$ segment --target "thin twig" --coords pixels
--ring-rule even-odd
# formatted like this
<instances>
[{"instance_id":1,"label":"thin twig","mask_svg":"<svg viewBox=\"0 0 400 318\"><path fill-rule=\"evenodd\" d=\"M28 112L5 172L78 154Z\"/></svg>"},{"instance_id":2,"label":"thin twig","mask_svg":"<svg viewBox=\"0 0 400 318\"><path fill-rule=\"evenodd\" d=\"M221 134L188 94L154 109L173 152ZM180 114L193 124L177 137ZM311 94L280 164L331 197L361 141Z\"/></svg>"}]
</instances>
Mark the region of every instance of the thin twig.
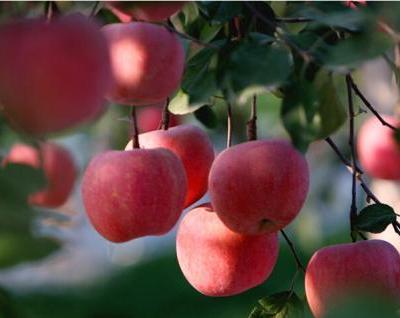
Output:
<instances>
[{"instance_id":1,"label":"thin twig","mask_svg":"<svg viewBox=\"0 0 400 318\"><path fill-rule=\"evenodd\" d=\"M134 106L132 106L131 117L131 121L132 125L131 129L132 129L131 135L132 141L132 147L133 149L137 149L140 148L139 141L139 136L138 138L139 133L138 132L138 128L136 116L136 107Z\"/></svg>"},{"instance_id":2,"label":"thin twig","mask_svg":"<svg viewBox=\"0 0 400 318\"><path fill-rule=\"evenodd\" d=\"M350 75L348 75L349 81L352 88L358 97L362 100L364 104L377 118L382 124L383 125L388 127L396 131L398 129L386 121L385 120L375 109L362 93L358 87L355 83Z\"/></svg>"},{"instance_id":3,"label":"thin twig","mask_svg":"<svg viewBox=\"0 0 400 318\"><path fill-rule=\"evenodd\" d=\"M251 108L251 112L249 121L247 123L247 136L249 141L253 140L257 140L257 96L255 95L254 94Z\"/></svg>"},{"instance_id":4,"label":"thin twig","mask_svg":"<svg viewBox=\"0 0 400 318\"><path fill-rule=\"evenodd\" d=\"M100 1L95 1L94 6L93 6L89 15L90 17L94 17L96 14L98 10L100 3Z\"/></svg>"},{"instance_id":5,"label":"thin twig","mask_svg":"<svg viewBox=\"0 0 400 318\"><path fill-rule=\"evenodd\" d=\"M313 20L314 19L303 17L275 17L275 19L277 22L286 23L301 23L312 22Z\"/></svg>"},{"instance_id":6,"label":"thin twig","mask_svg":"<svg viewBox=\"0 0 400 318\"><path fill-rule=\"evenodd\" d=\"M349 120L349 134L348 143L350 147L351 151L351 166L353 170L352 173L352 196L350 212L350 220L351 230L353 233L354 227L354 223L357 216L357 212L356 197L357 193L356 184L357 175L356 168L356 155L354 139L354 121L355 115L352 95L352 91L351 80L350 75L346 75L346 80L348 100ZM357 238L352 235L352 236L353 242Z\"/></svg>"},{"instance_id":7,"label":"thin twig","mask_svg":"<svg viewBox=\"0 0 400 318\"><path fill-rule=\"evenodd\" d=\"M232 111L230 102L227 102L227 143L226 147L228 148L231 147L232 143Z\"/></svg>"},{"instance_id":8,"label":"thin twig","mask_svg":"<svg viewBox=\"0 0 400 318\"><path fill-rule=\"evenodd\" d=\"M297 266L297 268L301 269L304 273L305 272L305 268L302 263L295 249L294 245L291 241L287 235L284 231L285 230L280 230L290 249L295 259Z\"/></svg>"}]
</instances>

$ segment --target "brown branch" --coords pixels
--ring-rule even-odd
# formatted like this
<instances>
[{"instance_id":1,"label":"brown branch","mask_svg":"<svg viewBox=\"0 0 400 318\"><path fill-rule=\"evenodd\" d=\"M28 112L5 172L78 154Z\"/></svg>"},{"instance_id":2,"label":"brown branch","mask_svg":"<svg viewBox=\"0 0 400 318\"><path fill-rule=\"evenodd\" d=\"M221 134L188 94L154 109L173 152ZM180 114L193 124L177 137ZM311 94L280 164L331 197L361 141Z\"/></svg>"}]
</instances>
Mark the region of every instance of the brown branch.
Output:
<instances>
[{"instance_id":1,"label":"brown branch","mask_svg":"<svg viewBox=\"0 0 400 318\"><path fill-rule=\"evenodd\" d=\"M247 137L249 141L253 140L257 140L257 96L255 95L254 94L251 109L251 113L249 121L247 123Z\"/></svg>"},{"instance_id":2,"label":"brown branch","mask_svg":"<svg viewBox=\"0 0 400 318\"><path fill-rule=\"evenodd\" d=\"M350 75L346 75L346 80L348 100L349 118L349 136L348 143L350 147L351 151L352 183L352 198L350 212L350 220L351 230L353 233L354 227L354 223L357 216L357 211L356 198L357 194L356 183L357 176L356 167L356 156L354 139L354 121L355 115L352 95L352 91L351 80ZM352 235L352 236L353 242L357 238Z\"/></svg>"},{"instance_id":3,"label":"brown branch","mask_svg":"<svg viewBox=\"0 0 400 318\"><path fill-rule=\"evenodd\" d=\"M132 106L131 117L131 125L132 123L131 131L132 145L132 149L140 149L139 140L138 134L139 136L138 129L138 128L136 116L136 107L134 106Z\"/></svg>"},{"instance_id":4,"label":"brown branch","mask_svg":"<svg viewBox=\"0 0 400 318\"><path fill-rule=\"evenodd\" d=\"M95 1L94 6L93 6L89 15L89 17L94 17L97 13L100 3L100 1Z\"/></svg>"},{"instance_id":5,"label":"brown branch","mask_svg":"<svg viewBox=\"0 0 400 318\"><path fill-rule=\"evenodd\" d=\"M275 17L275 19L277 22L284 23L301 23L312 22L313 20L314 19L303 17Z\"/></svg>"},{"instance_id":6,"label":"brown branch","mask_svg":"<svg viewBox=\"0 0 400 318\"><path fill-rule=\"evenodd\" d=\"M352 88L356 94L362 101L367 108L373 113L382 124L383 125L388 127L396 131L398 129L386 121L384 119L375 109L367 99L362 93L358 87L354 82L351 76L349 75L348 74L349 81Z\"/></svg>"},{"instance_id":7,"label":"brown branch","mask_svg":"<svg viewBox=\"0 0 400 318\"><path fill-rule=\"evenodd\" d=\"M302 270L304 274L305 271L305 268L300 259L295 249L294 245L291 241L287 235L284 231L283 229L281 230L280 230L291 251L293 256L294 256L296 262L297 268Z\"/></svg>"}]
</instances>

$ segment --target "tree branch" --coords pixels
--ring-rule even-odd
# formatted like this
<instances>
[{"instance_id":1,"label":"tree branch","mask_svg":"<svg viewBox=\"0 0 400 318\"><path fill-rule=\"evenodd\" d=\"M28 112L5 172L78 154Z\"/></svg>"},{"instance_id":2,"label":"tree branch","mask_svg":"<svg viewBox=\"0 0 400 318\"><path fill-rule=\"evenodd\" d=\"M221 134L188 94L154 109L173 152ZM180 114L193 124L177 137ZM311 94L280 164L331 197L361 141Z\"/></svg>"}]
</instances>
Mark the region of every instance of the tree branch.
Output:
<instances>
[{"instance_id":1,"label":"tree branch","mask_svg":"<svg viewBox=\"0 0 400 318\"><path fill-rule=\"evenodd\" d=\"M279 231L281 232L289 247L291 251L293 256L294 256L296 262L297 268L303 271L303 273L305 272L305 268L300 259L295 249L294 245L289 238L283 229Z\"/></svg>"},{"instance_id":2,"label":"tree branch","mask_svg":"<svg viewBox=\"0 0 400 318\"><path fill-rule=\"evenodd\" d=\"M166 103L162 111L162 117L161 122L159 128L159 129L168 130L170 121L170 113L168 108L170 100L168 96Z\"/></svg>"},{"instance_id":3,"label":"tree branch","mask_svg":"<svg viewBox=\"0 0 400 318\"><path fill-rule=\"evenodd\" d=\"M249 141L253 140L257 140L257 96L255 95L254 94L253 98L251 110L251 113L249 121L247 123L247 136Z\"/></svg>"},{"instance_id":4,"label":"tree branch","mask_svg":"<svg viewBox=\"0 0 400 318\"><path fill-rule=\"evenodd\" d=\"M138 149L140 148L138 135L139 135L138 131L136 115L136 107L134 106L132 106L131 117L131 121L132 125L131 129L132 147L134 149Z\"/></svg>"},{"instance_id":5,"label":"tree branch","mask_svg":"<svg viewBox=\"0 0 400 318\"><path fill-rule=\"evenodd\" d=\"M313 20L314 19L303 17L275 17L275 19L277 22L284 23L301 23L312 22Z\"/></svg>"}]
</instances>

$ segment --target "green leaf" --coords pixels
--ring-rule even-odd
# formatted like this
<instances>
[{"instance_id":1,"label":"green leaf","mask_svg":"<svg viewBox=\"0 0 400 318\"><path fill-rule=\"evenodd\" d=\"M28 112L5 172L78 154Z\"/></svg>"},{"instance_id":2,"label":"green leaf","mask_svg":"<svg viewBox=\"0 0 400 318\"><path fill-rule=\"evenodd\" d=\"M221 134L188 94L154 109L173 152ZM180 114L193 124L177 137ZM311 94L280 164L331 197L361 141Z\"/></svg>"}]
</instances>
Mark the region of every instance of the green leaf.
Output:
<instances>
[{"instance_id":1,"label":"green leaf","mask_svg":"<svg viewBox=\"0 0 400 318\"><path fill-rule=\"evenodd\" d=\"M385 204L373 204L368 206L361 210L356 219L354 225L356 229L360 231L364 231L374 233L379 233L385 230L388 225L396 221L396 215L392 207Z\"/></svg>"},{"instance_id":2,"label":"green leaf","mask_svg":"<svg viewBox=\"0 0 400 318\"><path fill-rule=\"evenodd\" d=\"M15 201L21 201L23 202L27 200L28 195L36 192L46 187L47 181L45 176L43 170L35 168L31 166L22 164L8 163L6 166L0 169L0 192L4 197L8 197L8 202L11 199Z\"/></svg>"},{"instance_id":3,"label":"green leaf","mask_svg":"<svg viewBox=\"0 0 400 318\"><path fill-rule=\"evenodd\" d=\"M178 115L182 115L191 113L195 111L201 107L207 105L208 103L206 102L190 103L190 96L186 93L181 90L180 89L177 94L170 102L168 108L171 113Z\"/></svg>"},{"instance_id":4,"label":"green leaf","mask_svg":"<svg viewBox=\"0 0 400 318\"><path fill-rule=\"evenodd\" d=\"M292 70L293 60L290 51L281 46L271 45L261 45L254 41L248 41L240 44L233 48L228 57L224 56L225 52L221 52L217 79L222 79L219 82L221 90L227 90L232 92L238 96L246 89L250 87L273 87L278 86L285 82Z\"/></svg>"},{"instance_id":5,"label":"green leaf","mask_svg":"<svg viewBox=\"0 0 400 318\"><path fill-rule=\"evenodd\" d=\"M217 127L218 123L218 119L216 115L210 106L207 105L200 108L194 112L195 117L205 126L212 129Z\"/></svg>"},{"instance_id":6,"label":"green leaf","mask_svg":"<svg viewBox=\"0 0 400 318\"><path fill-rule=\"evenodd\" d=\"M322 57L322 62L331 69L336 70L345 70L359 66L362 63L368 60L378 57L393 47L394 44L388 36L382 32L371 32L352 36L339 42L339 43L327 51L326 55Z\"/></svg>"},{"instance_id":7,"label":"green leaf","mask_svg":"<svg viewBox=\"0 0 400 318\"><path fill-rule=\"evenodd\" d=\"M300 318L304 316L304 307L303 303L297 295L292 291L285 291L283 292L277 293L263 298L258 301L259 305L253 309L249 317L250 318L262 318L266 317L277 318Z\"/></svg>"},{"instance_id":8,"label":"green leaf","mask_svg":"<svg viewBox=\"0 0 400 318\"><path fill-rule=\"evenodd\" d=\"M199 2L199 7L202 14L206 16L208 21L211 23L220 23L218 24L224 23L232 19L233 17L241 15L243 11L243 4L240 2L233 2L229 1L225 2L211 1L206 1L202 2Z\"/></svg>"},{"instance_id":9,"label":"green leaf","mask_svg":"<svg viewBox=\"0 0 400 318\"><path fill-rule=\"evenodd\" d=\"M13 266L22 262L37 260L45 257L56 251L60 247L60 243L52 239L44 237L35 237L27 233L15 233L8 232L4 233L0 233L0 268L3 268Z\"/></svg>"},{"instance_id":10,"label":"green leaf","mask_svg":"<svg viewBox=\"0 0 400 318\"><path fill-rule=\"evenodd\" d=\"M304 152L310 143L317 140L326 138L342 126L346 119L346 114L340 94L342 91L343 77L333 75L325 71L321 71L316 77L313 84L305 80L295 83L285 89L281 114L284 126L291 136L293 144L300 150Z\"/></svg>"}]
</instances>

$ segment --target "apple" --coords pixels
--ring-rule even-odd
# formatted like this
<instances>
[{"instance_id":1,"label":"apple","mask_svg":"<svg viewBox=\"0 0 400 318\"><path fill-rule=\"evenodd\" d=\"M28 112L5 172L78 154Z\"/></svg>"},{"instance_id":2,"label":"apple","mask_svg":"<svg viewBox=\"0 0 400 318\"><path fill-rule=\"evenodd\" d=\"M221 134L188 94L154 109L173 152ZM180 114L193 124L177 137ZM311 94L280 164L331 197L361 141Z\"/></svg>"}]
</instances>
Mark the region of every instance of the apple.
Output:
<instances>
[{"instance_id":1,"label":"apple","mask_svg":"<svg viewBox=\"0 0 400 318\"><path fill-rule=\"evenodd\" d=\"M393 130L387 126L383 126L379 120L375 117L369 117L362 125L359 131L357 142L357 146L358 156L361 164L366 173L373 177L382 179L395 180L400 180L400 144L395 139ZM386 121L395 127L399 127L399 122L394 117L388 116L382 116Z\"/></svg>"},{"instance_id":2,"label":"apple","mask_svg":"<svg viewBox=\"0 0 400 318\"><path fill-rule=\"evenodd\" d=\"M108 90L112 80L109 55L105 39L97 25L87 18L79 14L74 14L52 19L50 23L44 19L27 19L15 21L0 25L0 103L6 116L14 127L28 134L41 135L66 129L94 118L104 110L104 92Z\"/></svg>"},{"instance_id":3,"label":"apple","mask_svg":"<svg viewBox=\"0 0 400 318\"><path fill-rule=\"evenodd\" d=\"M177 256L180 268L186 278L193 287L201 293L208 296L229 296L238 294L263 283L270 275L276 263L279 247L277 234L273 233L254 236L243 235L233 232L222 223L209 203L197 207L186 214L179 225L176 242Z\"/></svg>"},{"instance_id":4,"label":"apple","mask_svg":"<svg viewBox=\"0 0 400 318\"><path fill-rule=\"evenodd\" d=\"M115 1L107 1L106 6L123 22L129 22L133 19L151 22L162 22L167 20L171 16L176 13L182 8L185 3L184 1Z\"/></svg>"},{"instance_id":5,"label":"apple","mask_svg":"<svg viewBox=\"0 0 400 318\"><path fill-rule=\"evenodd\" d=\"M244 142L229 148L220 153L215 160L211 168L209 178L209 190L211 202L222 222L233 231L249 235L256 235L278 231L291 222L298 214L306 198L309 186L309 172L307 163L303 155L298 152L288 141L277 139Z\"/></svg>"},{"instance_id":6,"label":"apple","mask_svg":"<svg viewBox=\"0 0 400 318\"><path fill-rule=\"evenodd\" d=\"M142 107L138 108L136 113L139 131L143 133L155 130L159 128L162 118L163 109L165 102L158 105ZM177 115L169 114L169 127L173 127L180 124L180 119Z\"/></svg>"},{"instance_id":7,"label":"apple","mask_svg":"<svg viewBox=\"0 0 400 318\"><path fill-rule=\"evenodd\" d=\"M317 318L322 317L331 308L348 298L359 293L363 294L368 292L393 298L398 301L400 298L400 256L396 249L390 244L381 240L370 240L368 241L361 241L354 243L334 245L320 249L313 255L306 269L305 282L305 287L307 299L312 312Z\"/></svg>"},{"instance_id":8,"label":"apple","mask_svg":"<svg viewBox=\"0 0 400 318\"><path fill-rule=\"evenodd\" d=\"M124 151L108 151L100 154L92 159L84 174L81 188L84 206L89 219L96 230L105 238L113 242L124 242L147 235L162 235L169 231L176 223L182 211L187 188L186 176L182 164L175 154L166 149L159 148L155 149L135 149Z\"/></svg>"},{"instance_id":9,"label":"apple","mask_svg":"<svg viewBox=\"0 0 400 318\"><path fill-rule=\"evenodd\" d=\"M166 100L178 87L180 83L184 69L185 55L183 47L176 35L162 26L152 24L143 22L136 22L132 23L124 23L108 24L102 28L104 34L108 41L114 78L114 84L108 93L108 97L110 101L117 103L136 106L158 104Z\"/></svg>"},{"instance_id":10,"label":"apple","mask_svg":"<svg viewBox=\"0 0 400 318\"><path fill-rule=\"evenodd\" d=\"M160 147L168 149L175 153L182 162L187 176L188 186L184 207L186 208L201 198L207 191L208 176L214 157L214 152L212 143L207 134L201 129L193 125L181 125L165 130L156 130L139 135L139 142L142 147L147 149ZM127 150L132 148L132 141L126 146Z\"/></svg>"},{"instance_id":11,"label":"apple","mask_svg":"<svg viewBox=\"0 0 400 318\"><path fill-rule=\"evenodd\" d=\"M29 198L29 202L34 205L52 208L58 207L65 203L72 191L77 173L74 161L70 153L64 148L54 143L46 142L40 144L39 149L30 145L22 144L15 144L7 155L4 160L4 164L11 163L25 164L37 168L42 168L47 179L48 184L45 189L33 194Z\"/></svg>"}]
</instances>

